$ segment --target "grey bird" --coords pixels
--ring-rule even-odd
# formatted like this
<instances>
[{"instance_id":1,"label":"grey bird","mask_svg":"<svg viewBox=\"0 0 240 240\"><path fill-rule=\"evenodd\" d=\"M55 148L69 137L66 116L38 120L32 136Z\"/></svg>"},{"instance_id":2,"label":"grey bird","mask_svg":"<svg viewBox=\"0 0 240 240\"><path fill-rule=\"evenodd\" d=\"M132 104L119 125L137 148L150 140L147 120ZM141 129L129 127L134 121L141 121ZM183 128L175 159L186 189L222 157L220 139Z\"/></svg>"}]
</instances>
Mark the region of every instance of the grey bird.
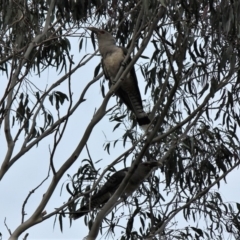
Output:
<instances>
[{"instance_id":1,"label":"grey bird","mask_svg":"<svg viewBox=\"0 0 240 240\"><path fill-rule=\"evenodd\" d=\"M70 216L71 218L75 220L83 216L93 209L99 208L108 201L118 188L126 175L128 172L129 168L125 168L121 170L114 173L100 189L97 193L92 196L91 197L91 202L88 201L86 205L84 205L78 210ZM152 162L143 162L138 165L137 168L133 174L130 178L128 183L122 196L127 197L131 195L150 174L154 169L155 168L160 166L160 164L156 161Z\"/></svg>"},{"instance_id":2,"label":"grey bird","mask_svg":"<svg viewBox=\"0 0 240 240\"><path fill-rule=\"evenodd\" d=\"M102 65L105 77L107 79L110 81L110 84L114 84L114 80L118 72L127 53L127 49L122 47L116 46L115 39L110 33L105 30L100 29L93 27L87 28L97 35L99 50L102 57ZM138 85L138 83L135 71L134 66L133 66L130 71L125 77L121 85L117 91L116 94L123 102L127 107L130 110L135 114L139 126L146 130L151 121L146 113L143 109L142 100ZM132 60L129 58L129 62Z\"/></svg>"}]
</instances>

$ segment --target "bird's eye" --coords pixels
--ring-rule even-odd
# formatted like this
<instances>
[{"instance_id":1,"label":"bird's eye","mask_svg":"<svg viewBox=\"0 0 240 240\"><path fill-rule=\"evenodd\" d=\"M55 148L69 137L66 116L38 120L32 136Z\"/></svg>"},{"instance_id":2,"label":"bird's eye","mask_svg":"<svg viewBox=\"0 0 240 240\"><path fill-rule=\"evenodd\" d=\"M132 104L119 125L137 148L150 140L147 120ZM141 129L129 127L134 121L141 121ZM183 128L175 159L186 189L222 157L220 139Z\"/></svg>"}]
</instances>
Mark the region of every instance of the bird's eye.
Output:
<instances>
[{"instance_id":1,"label":"bird's eye","mask_svg":"<svg viewBox=\"0 0 240 240\"><path fill-rule=\"evenodd\" d=\"M105 34L105 31L100 31L101 34Z\"/></svg>"}]
</instances>

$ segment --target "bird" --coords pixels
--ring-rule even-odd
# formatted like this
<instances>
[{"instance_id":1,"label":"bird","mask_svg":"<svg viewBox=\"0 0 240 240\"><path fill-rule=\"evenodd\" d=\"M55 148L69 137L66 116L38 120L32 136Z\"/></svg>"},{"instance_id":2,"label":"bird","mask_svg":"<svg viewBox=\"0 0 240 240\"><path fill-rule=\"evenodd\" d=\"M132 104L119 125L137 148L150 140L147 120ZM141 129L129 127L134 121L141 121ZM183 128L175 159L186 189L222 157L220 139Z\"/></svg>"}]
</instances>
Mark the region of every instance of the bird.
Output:
<instances>
[{"instance_id":1,"label":"bird","mask_svg":"<svg viewBox=\"0 0 240 240\"><path fill-rule=\"evenodd\" d=\"M99 50L102 57L101 61L103 70L105 77L110 83L110 85L114 85L114 80L118 72L122 65L123 60L127 54L128 50L125 48L117 46L114 38L110 33L105 30L92 27L88 27L89 30L96 34L98 42ZM127 108L135 114L137 122L142 129L146 131L151 121L150 120L147 114L143 109L142 100L138 85L138 83L135 71L134 66L133 66L128 74L124 78L122 83L118 89L115 94L118 96L127 107ZM128 63L132 60L129 58Z\"/></svg>"},{"instance_id":2,"label":"bird","mask_svg":"<svg viewBox=\"0 0 240 240\"><path fill-rule=\"evenodd\" d=\"M71 213L70 217L75 220L85 215L92 210L100 208L102 206L108 201L118 188L123 180L127 174L130 167L127 167L116 172L112 175L110 177L97 193L91 196L90 201L88 200L86 204L81 207L76 212L72 213ZM140 185L150 174L154 169L160 166L160 163L157 161L150 161L148 162L141 162L130 178L126 187L123 194L125 199L129 196L136 190L137 190Z\"/></svg>"}]
</instances>

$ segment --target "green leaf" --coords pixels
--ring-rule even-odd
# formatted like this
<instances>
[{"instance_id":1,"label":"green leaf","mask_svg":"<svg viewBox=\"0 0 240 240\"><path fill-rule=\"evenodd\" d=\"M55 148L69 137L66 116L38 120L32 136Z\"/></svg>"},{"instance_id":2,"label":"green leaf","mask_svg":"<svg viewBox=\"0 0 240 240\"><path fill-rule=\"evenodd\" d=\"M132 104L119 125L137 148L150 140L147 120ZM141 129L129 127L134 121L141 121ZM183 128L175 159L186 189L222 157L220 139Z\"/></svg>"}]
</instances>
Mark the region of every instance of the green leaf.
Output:
<instances>
[{"instance_id":1,"label":"green leaf","mask_svg":"<svg viewBox=\"0 0 240 240\"><path fill-rule=\"evenodd\" d=\"M240 213L240 204L238 203L236 203L237 208Z\"/></svg>"},{"instance_id":2,"label":"green leaf","mask_svg":"<svg viewBox=\"0 0 240 240\"><path fill-rule=\"evenodd\" d=\"M117 129L121 124L122 123L117 123L114 127L113 131L115 131L115 129Z\"/></svg>"},{"instance_id":3,"label":"green leaf","mask_svg":"<svg viewBox=\"0 0 240 240\"><path fill-rule=\"evenodd\" d=\"M79 53L81 51L83 42L83 38L82 38L79 43Z\"/></svg>"},{"instance_id":4,"label":"green leaf","mask_svg":"<svg viewBox=\"0 0 240 240\"><path fill-rule=\"evenodd\" d=\"M94 34L95 33L91 32L91 39L94 50L96 50L95 39L94 38Z\"/></svg>"},{"instance_id":5,"label":"green leaf","mask_svg":"<svg viewBox=\"0 0 240 240\"><path fill-rule=\"evenodd\" d=\"M194 231L198 233L202 238L203 236L203 231L201 229L193 227L191 227Z\"/></svg>"},{"instance_id":6,"label":"green leaf","mask_svg":"<svg viewBox=\"0 0 240 240\"><path fill-rule=\"evenodd\" d=\"M63 232L63 225L62 220L62 216L63 215L59 214L59 223L61 232Z\"/></svg>"},{"instance_id":7,"label":"green leaf","mask_svg":"<svg viewBox=\"0 0 240 240\"><path fill-rule=\"evenodd\" d=\"M94 78L98 75L101 65L101 63L99 63L96 67L94 71Z\"/></svg>"},{"instance_id":8,"label":"green leaf","mask_svg":"<svg viewBox=\"0 0 240 240\"><path fill-rule=\"evenodd\" d=\"M58 98L58 100L59 100L61 104L63 104L65 99L68 101L69 101L68 97L65 93L58 91L56 91L55 94L56 98Z\"/></svg>"},{"instance_id":9,"label":"green leaf","mask_svg":"<svg viewBox=\"0 0 240 240\"><path fill-rule=\"evenodd\" d=\"M52 106L53 104L53 95L51 95L49 96L49 100L51 104Z\"/></svg>"},{"instance_id":10,"label":"green leaf","mask_svg":"<svg viewBox=\"0 0 240 240\"><path fill-rule=\"evenodd\" d=\"M149 57L142 55L139 57L145 59L151 59Z\"/></svg>"}]
</instances>

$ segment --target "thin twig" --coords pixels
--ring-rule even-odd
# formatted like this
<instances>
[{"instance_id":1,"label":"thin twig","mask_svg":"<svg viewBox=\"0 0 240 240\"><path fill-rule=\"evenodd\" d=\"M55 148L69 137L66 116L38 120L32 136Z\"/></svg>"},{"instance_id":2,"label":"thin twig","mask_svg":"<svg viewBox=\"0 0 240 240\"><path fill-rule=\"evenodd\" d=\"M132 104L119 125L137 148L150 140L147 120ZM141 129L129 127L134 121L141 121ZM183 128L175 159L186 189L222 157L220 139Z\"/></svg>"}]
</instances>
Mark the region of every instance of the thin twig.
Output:
<instances>
[{"instance_id":1,"label":"thin twig","mask_svg":"<svg viewBox=\"0 0 240 240\"><path fill-rule=\"evenodd\" d=\"M5 225L11 237L11 231L8 227L6 221L6 216L4 220L4 225Z\"/></svg>"},{"instance_id":2,"label":"thin twig","mask_svg":"<svg viewBox=\"0 0 240 240\"><path fill-rule=\"evenodd\" d=\"M56 173L56 172L53 161L53 154L52 153L54 152L51 151L50 144L49 146L50 160L50 166L52 170L54 176ZM54 137L54 146L55 144L55 138L56 134Z\"/></svg>"},{"instance_id":3,"label":"thin twig","mask_svg":"<svg viewBox=\"0 0 240 240\"><path fill-rule=\"evenodd\" d=\"M31 195L40 187L41 187L42 184L49 178L50 174L50 168L49 166L47 177L36 187L30 191L23 203L22 208L22 219L21 223L25 222L24 221L24 216L26 215L25 211L25 207Z\"/></svg>"},{"instance_id":4,"label":"thin twig","mask_svg":"<svg viewBox=\"0 0 240 240\"><path fill-rule=\"evenodd\" d=\"M23 239L24 240L26 240L29 234L30 233L26 233Z\"/></svg>"},{"instance_id":5,"label":"thin twig","mask_svg":"<svg viewBox=\"0 0 240 240\"><path fill-rule=\"evenodd\" d=\"M92 162L93 162L91 156L87 143L86 144L86 148L88 156L91 161Z\"/></svg>"}]
</instances>

